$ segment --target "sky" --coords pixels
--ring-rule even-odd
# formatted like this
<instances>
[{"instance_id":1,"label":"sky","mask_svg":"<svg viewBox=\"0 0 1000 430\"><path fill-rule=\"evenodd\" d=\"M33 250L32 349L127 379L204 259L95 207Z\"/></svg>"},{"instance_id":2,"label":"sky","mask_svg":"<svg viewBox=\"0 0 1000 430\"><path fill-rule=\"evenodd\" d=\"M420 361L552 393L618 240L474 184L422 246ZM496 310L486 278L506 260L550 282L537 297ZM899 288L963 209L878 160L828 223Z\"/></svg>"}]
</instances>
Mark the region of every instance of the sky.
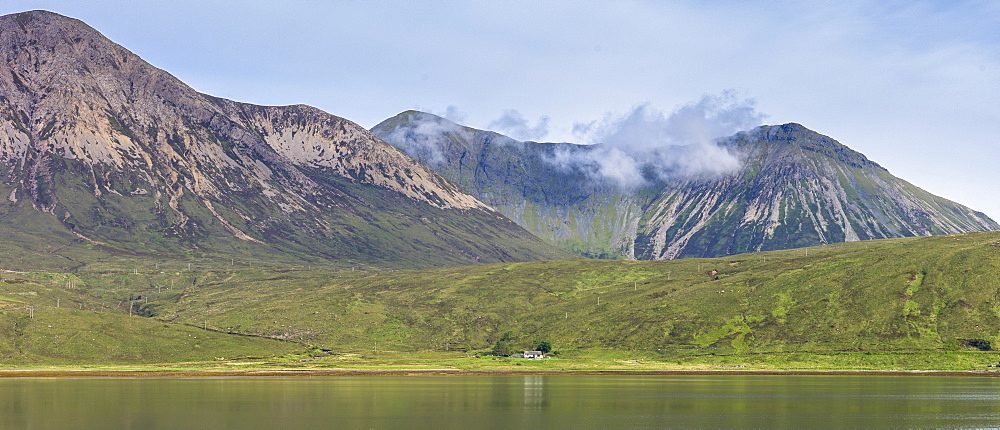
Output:
<instances>
[{"instance_id":1,"label":"sky","mask_svg":"<svg viewBox=\"0 0 1000 430\"><path fill-rule=\"evenodd\" d=\"M538 1L527 2L295 0L278 1L180 0L160 1L3 0L0 15L42 8L85 21L111 39L202 92L245 102L271 105L308 104L369 127L402 111L413 108L441 115L473 127L496 130L520 139L598 143L603 124L618 123L639 113L667 120L709 100L723 100L722 112L740 111L761 124L799 123L861 152L896 175L924 189L1000 218L1000 1Z\"/></svg>"}]
</instances>

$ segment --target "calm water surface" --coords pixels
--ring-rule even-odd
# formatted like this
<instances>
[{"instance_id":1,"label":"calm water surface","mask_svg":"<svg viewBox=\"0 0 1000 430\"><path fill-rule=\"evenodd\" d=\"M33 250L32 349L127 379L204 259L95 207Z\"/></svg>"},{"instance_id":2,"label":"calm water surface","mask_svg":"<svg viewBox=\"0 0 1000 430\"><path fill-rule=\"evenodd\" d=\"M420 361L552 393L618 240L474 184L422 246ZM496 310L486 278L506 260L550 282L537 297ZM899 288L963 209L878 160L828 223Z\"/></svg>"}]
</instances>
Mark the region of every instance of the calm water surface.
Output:
<instances>
[{"instance_id":1,"label":"calm water surface","mask_svg":"<svg viewBox=\"0 0 1000 430\"><path fill-rule=\"evenodd\" d=\"M785 428L948 428L1000 427L1000 379L964 377L818 376L379 376L304 378L134 379L0 379L0 429L90 428L101 429L403 428Z\"/></svg>"}]
</instances>

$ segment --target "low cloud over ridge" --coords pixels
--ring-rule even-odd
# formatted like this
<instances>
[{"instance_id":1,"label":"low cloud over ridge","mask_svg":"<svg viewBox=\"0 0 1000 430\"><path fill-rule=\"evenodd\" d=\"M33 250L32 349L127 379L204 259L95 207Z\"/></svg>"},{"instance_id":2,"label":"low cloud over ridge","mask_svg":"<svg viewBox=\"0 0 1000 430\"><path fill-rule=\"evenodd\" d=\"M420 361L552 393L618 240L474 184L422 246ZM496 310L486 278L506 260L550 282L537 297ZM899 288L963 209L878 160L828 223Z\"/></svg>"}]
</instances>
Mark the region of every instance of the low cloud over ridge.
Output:
<instances>
[{"instance_id":1,"label":"low cloud over ridge","mask_svg":"<svg viewBox=\"0 0 1000 430\"><path fill-rule=\"evenodd\" d=\"M636 106L624 114L607 113L602 119L573 125L573 133L584 145L560 145L547 160L557 169L580 169L594 180L605 180L627 188L641 186L653 181L691 177L724 175L741 168L740 156L718 144L717 140L760 125L766 116L755 109L756 101L729 90L717 95L706 95L697 101L681 106L668 115L647 103ZM451 133L463 133L462 126L455 123L465 119L466 115L453 105L435 115L411 118L408 126L394 129L385 137L409 154L433 165L446 162L442 136ZM517 110L507 110L502 117L490 123L489 128L517 140L493 140L497 144L528 140L539 141L548 134L549 117L543 116L532 126Z\"/></svg>"},{"instance_id":2,"label":"low cloud over ridge","mask_svg":"<svg viewBox=\"0 0 1000 430\"><path fill-rule=\"evenodd\" d=\"M731 172L741 167L738 155L718 145L717 139L760 125L766 116L757 111L753 99L739 97L735 91L726 91L719 95L706 95L696 102L685 105L668 115L648 104L639 105L623 115L607 114L603 119L574 125L574 134L583 141L598 145L587 151L560 150L549 160L554 164L564 168L581 167L594 177L609 179L625 187L641 186L651 180L708 175L719 175Z\"/></svg>"},{"instance_id":3,"label":"low cloud over ridge","mask_svg":"<svg viewBox=\"0 0 1000 430\"><path fill-rule=\"evenodd\" d=\"M549 127L549 116L542 116L534 126L530 125L528 120L523 117L520 112L508 108L500 118L491 122L488 127L489 128L507 136L524 141L535 141L540 140L549 134L548 125Z\"/></svg>"}]
</instances>

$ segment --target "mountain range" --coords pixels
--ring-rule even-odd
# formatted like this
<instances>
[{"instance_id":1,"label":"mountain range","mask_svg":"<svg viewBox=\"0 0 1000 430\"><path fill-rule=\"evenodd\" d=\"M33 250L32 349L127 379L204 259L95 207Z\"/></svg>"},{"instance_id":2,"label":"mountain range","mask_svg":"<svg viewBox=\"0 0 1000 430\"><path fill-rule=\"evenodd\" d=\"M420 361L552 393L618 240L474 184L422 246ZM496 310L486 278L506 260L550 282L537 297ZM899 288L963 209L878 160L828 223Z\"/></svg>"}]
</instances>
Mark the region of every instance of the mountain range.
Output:
<instances>
[{"instance_id":1,"label":"mountain range","mask_svg":"<svg viewBox=\"0 0 1000 430\"><path fill-rule=\"evenodd\" d=\"M711 149L730 158L728 167L691 172L678 168L670 157L639 167L640 179L627 184L603 174L600 158L610 155L607 145L523 142L496 133L469 128L427 113L406 111L368 130L350 121L308 106L257 106L202 94L108 39L83 22L49 12L34 11L0 17L0 157L0 232L12 243L49 245L35 250L40 254L58 253L64 246L118 255L220 256L330 264L407 268L567 258L577 255L602 258L665 259L718 256L858 240L996 230L1000 226L983 214L924 191L896 177L860 153L797 124L758 127L712 143ZM691 147L664 148L671 157L691 156ZM0 252L19 253L6 244Z\"/></svg>"},{"instance_id":2,"label":"mountain range","mask_svg":"<svg viewBox=\"0 0 1000 430\"><path fill-rule=\"evenodd\" d=\"M258 106L214 97L197 92L167 72L157 69L80 21L49 12L34 11L0 17L0 193L0 229L49 241L56 237L115 253L180 255L211 254L390 267L415 267L560 258L571 255L549 246L446 179L387 144L357 124L308 106Z\"/></svg>"},{"instance_id":3,"label":"mountain range","mask_svg":"<svg viewBox=\"0 0 1000 430\"><path fill-rule=\"evenodd\" d=\"M463 126L428 113L407 110L371 128L372 133L414 157L538 236L581 255L600 258L665 259L720 256L860 240L933 235L999 229L999 225L984 214L932 194L894 176L878 164L833 139L796 124L763 126L718 140L711 149L722 154L723 161L736 161L728 170L681 171L666 175L655 172L663 166L643 166L643 180L636 184L625 184L599 172L603 167L600 158L617 154L600 145L519 141L497 133ZM687 148L675 147L673 155L684 158Z\"/></svg>"},{"instance_id":4,"label":"mountain range","mask_svg":"<svg viewBox=\"0 0 1000 430\"><path fill-rule=\"evenodd\" d=\"M503 341L525 349L549 341L567 358L611 355L630 359L614 366L639 366L639 357L731 365L733 356L760 363L799 363L803 353L818 353L846 368L901 368L880 352L906 358L906 368L977 368L997 358L981 353L1000 343L999 232L956 233L1000 228L983 214L921 190L839 142L796 124L763 126L711 142L647 149L628 171L608 169L615 157L635 148L521 141L417 111L403 112L370 129L308 106L258 106L201 94L80 22L51 12L34 11L0 17L0 283L0 363L14 367L49 364L201 363L212 368L247 365L344 367L344 363L399 365L397 357L447 356L473 368L510 362L505 357L473 358ZM600 261L575 257L674 261ZM375 352L391 358L375 362Z\"/></svg>"}]
</instances>

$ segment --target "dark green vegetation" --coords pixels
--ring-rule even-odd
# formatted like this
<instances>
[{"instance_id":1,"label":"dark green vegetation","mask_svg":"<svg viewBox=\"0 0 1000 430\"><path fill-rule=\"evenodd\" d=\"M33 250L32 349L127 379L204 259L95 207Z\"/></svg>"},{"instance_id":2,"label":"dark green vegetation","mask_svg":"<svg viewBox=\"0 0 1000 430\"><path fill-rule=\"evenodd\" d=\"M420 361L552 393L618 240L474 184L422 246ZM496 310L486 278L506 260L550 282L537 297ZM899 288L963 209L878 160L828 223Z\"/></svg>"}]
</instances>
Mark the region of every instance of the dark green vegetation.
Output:
<instances>
[{"instance_id":1,"label":"dark green vegetation","mask_svg":"<svg viewBox=\"0 0 1000 430\"><path fill-rule=\"evenodd\" d=\"M622 184L600 174L594 157L601 157L600 147L558 143L520 142L496 133L467 128L427 113L406 111L372 128L372 132L429 166L530 231L556 245L588 257L607 258L663 259L722 256L756 251L786 249L847 241L942 234L999 229L1000 225L983 214L924 191L896 177L861 154L832 139L795 124L762 127L718 141L720 151L728 151L740 159L741 167L719 175L687 174L665 176L648 173L644 184ZM644 169L654 172L670 166L648 165Z\"/></svg>"},{"instance_id":2,"label":"dark green vegetation","mask_svg":"<svg viewBox=\"0 0 1000 430\"><path fill-rule=\"evenodd\" d=\"M679 366L735 362L764 366L877 368L881 366L919 368L982 368L997 361L992 352L980 351L987 342L1000 345L1000 234L984 233L871 241L708 259L690 259L659 262L576 260L480 265L419 271L334 270L271 265L250 267L242 261L195 260L191 271L180 261L155 263L145 258L87 265L69 273L10 273L0 286L7 322L26 320L25 304L36 305L35 318L47 312L46 321L57 321L62 312L81 320L103 303L116 311L122 321L142 321L153 326L166 322L206 328L211 332L287 339L302 343L299 349L317 348L338 357L377 359L441 355L443 361L471 368L484 365L457 359L501 347L517 353L548 341L559 359L632 358L665 361ZM69 361L54 355L27 350L24 357L49 362ZM4 351L12 351L25 342L22 334L10 332ZM53 310L57 298L76 311ZM127 317L128 303L134 303L134 316ZM212 351L217 358L235 354Z\"/></svg>"}]
</instances>

